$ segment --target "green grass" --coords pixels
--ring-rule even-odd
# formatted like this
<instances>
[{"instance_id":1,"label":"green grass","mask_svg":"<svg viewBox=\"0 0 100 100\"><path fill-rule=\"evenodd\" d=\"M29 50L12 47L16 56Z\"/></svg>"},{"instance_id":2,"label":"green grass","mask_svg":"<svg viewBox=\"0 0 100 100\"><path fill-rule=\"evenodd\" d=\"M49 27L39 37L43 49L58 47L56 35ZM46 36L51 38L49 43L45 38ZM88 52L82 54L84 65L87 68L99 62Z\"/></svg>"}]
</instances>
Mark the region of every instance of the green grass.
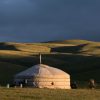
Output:
<instances>
[{"instance_id":1,"label":"green grass","mask_svg":"<svg viewBox=\"0 0 100 100\"><path fill-rule=\"evenodd\" d=\"M41 89L25 88L22 89L18 88L14 89L16 88L5 89L7 88L0 88L0 100L100 100L100 91L99 89L97 90L81 89L73 90L60 90L60 89L58 90L54 89L56 90L48 89Z\"/></svg>"}]
</instances>

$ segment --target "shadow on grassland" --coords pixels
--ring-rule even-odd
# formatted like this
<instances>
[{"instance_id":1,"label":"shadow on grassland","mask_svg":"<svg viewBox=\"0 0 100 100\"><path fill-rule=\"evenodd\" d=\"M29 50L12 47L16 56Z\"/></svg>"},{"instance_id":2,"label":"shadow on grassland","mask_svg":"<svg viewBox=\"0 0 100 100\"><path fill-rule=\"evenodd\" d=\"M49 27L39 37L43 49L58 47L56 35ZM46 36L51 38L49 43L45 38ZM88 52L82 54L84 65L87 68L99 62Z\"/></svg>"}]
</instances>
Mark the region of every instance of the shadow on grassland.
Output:
<instances>
[{"instance_id":1,"label":"shadow on grassland","mask_svg":"<svg viewBox=\"0 0 100 100\"><path fill-rule=\"evenodd\" d=\"M80 44L82 45L73 46L69 46L57 47L51 49L51 52L58 52L67 53L71 53L76 54L77 53L81 53L82 48L88 45L89 44Z\"/></svg>"},{"instance_id":2,"label":"shadow on grassland","mask_svg":"<svg viewBox=\"0 0 100 100\"><path fill-rule=\"evenodd\" d=\"M5 43L1 42L3 43L0 43L0 50L12 50L19 51L15 46L10 44Z\"/></svg>"},{"instance_id":3,"label":"shadow on grassland","mask_svg":"<svg viewBox=\"0 0 100 100\"><path fill-rule=\"evenodd\" d=\"M79 55L73 54L67 55L69 54L62 54L59 53L55 54L42 54L42 63L51 66L58 68L70 74L71 75L71 79L78 80L88 80L90 78L95 78L96 80L100 80L99 74L100 72L100 57L95 56L91 56ZM7 62L18 65L25 66L28 68L31 67L36 64L39 64L39 55L32 55L29 57L20 57L14 58L14 56L11 60L11 57L7 58L6 57L4 58L0 58L0 61ZM4 74L6 73L5 71ZM24 71L24 68L23 69Z\"/></svg>"}]
</instances>

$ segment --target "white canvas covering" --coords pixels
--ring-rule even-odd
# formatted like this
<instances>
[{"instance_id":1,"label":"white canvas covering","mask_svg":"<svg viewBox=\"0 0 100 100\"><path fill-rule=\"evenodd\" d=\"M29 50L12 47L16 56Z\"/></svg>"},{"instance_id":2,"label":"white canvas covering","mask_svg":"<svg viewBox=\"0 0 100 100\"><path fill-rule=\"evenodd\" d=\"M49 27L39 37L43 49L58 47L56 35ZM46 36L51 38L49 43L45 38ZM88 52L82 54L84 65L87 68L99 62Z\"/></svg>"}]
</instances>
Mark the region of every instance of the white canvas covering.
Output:
<instances>
[{"instance_id":1,"label":"white canvas covering","mask_svg":"<svg viewBox=\"0 0 100 100\"><path fill-rule=\"evenodd\" d=\"M15 82L17 83L22 81L25 80L27 81L27 85L30 86L32 86L40 88L57 88L66 89L70 89L70 75L59 69L45 65L41 64L37 64L39 65L36 65L26 70L15 75Z\"/></svg>"}]
</instances>

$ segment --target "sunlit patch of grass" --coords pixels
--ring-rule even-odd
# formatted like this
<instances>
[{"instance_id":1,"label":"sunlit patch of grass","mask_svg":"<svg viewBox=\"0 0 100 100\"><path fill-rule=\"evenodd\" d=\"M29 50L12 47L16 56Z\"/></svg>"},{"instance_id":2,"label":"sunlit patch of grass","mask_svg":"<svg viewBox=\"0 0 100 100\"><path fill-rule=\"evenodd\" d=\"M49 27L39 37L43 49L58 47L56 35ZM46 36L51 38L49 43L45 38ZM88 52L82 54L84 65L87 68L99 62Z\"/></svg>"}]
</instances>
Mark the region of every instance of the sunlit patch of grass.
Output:
<instances>
[{"instance_id":1,"label":"sunlit patch of grass","mask_svg":"<svg viewBox=\"0 0 100 100\"><path fill-rule=\"evenodd\" d=\"M0 99L3 100L52 100L50 99L55 100L90 100L88 99L93 100L98 100L100 99L100 95L98 94L100 94L100 90L96 90L82 89L71 90L67 90L53 89L55 90L51 89L42 89L26 88L21 88L23 89L18 88L14 89L16 88L5 89L7 88L0 88Z\"/></svg>"}]
</instances>

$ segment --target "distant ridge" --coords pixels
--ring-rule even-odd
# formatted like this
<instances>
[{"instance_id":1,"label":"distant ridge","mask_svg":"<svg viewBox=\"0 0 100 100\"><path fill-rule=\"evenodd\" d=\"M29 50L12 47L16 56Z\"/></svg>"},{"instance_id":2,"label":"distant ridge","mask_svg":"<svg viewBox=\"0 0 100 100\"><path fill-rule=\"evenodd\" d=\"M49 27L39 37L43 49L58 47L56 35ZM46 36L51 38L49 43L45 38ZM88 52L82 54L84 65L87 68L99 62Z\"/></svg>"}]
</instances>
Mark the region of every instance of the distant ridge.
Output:
<instances>
[{"instance_id":1,"label":"distant ridge","mask_svg":"<svg viewBox=\"0 0 100 100\"><path fill-rule=\"evenodd\" d=\"M51 41L45 42L48 43L64 43L68 44L66 43L71 44L78 44L91 43L100 43L100 42L97 42L85 40L75 39L77 40L72 39L74 40L61 40Z\"/></svg>"}]
</instances>

